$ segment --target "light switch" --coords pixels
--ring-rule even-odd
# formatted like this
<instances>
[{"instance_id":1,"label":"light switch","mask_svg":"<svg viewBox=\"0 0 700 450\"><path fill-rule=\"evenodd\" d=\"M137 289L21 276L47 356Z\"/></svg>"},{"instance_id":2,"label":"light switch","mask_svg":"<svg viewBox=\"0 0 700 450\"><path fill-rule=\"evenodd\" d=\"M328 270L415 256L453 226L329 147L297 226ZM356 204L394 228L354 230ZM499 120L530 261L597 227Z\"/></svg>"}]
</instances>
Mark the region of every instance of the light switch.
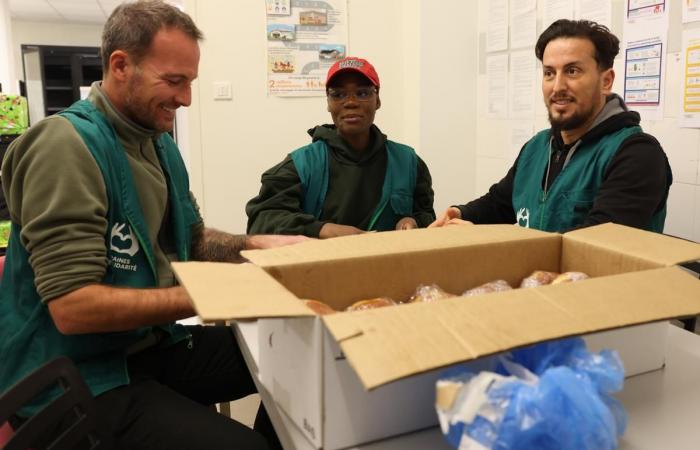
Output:
<instances>
[{"instance_id":1,"label":"light switch","mask_svg":"<svg viewBox=\"0 0 700 450\"><path fill-rule=\"evenodd\" d=\"M232 98L231 87L231 83L228 81L217 81L213 83L214 91L214 100L231 100Z\"/></svg>"}]
</instances>

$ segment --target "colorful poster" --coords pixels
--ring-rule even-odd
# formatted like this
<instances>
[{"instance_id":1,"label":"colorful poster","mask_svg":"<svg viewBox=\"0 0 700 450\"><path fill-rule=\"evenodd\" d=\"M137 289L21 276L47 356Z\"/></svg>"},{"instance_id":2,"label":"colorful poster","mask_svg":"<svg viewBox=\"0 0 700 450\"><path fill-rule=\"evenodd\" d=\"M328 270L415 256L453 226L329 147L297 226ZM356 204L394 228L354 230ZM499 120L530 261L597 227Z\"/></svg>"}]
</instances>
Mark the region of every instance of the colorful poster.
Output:
<instances>
[{"instance_id":1,"label":"colorful poster","mask_svg":"<svg viewBox=\"0 0 700 450\"><path fill-rule=\"evenodd\" d=\"M347 0L266 0L268 55L267 65L268 79L268 94L279 96L325 96L325 76L329 67L336 61L347 56Z\"/></svg>"},{"instance_id":2,"label":"colorful poster","mask_svg":"<svg viewBox=\"0 0 700 450\"><path fill-rule=\"evenodd\" d=\"M682 49L683 65L683 74L684 80L681 105L682 110L679 119L679 126L684 127L700 128L700 30L687 30L683 32L683 45Z\"/></svg>"},{"instance_id":3,"label":"colorful poster","mask_svg":"<svg viewBox=\"0 0 700 450\"><path fill-rule=\"evenodd\" d=\"M630 20L654 17L666 12L666 0L628 0L627 5L627 19Z\"/></svg>"},{"instance_id":4,"label":"colorful poster","mask_svg":"<svg viewBox=\"0 0 700 450\"><path fill-rule=\"evenodd\" d=\"M653 38L636 42L630 42L626 51L625 83L624 98L628 106L656 106L660 105L661 89L662 61L665 55L663 45L659 40Z\"/></svg>"},{"instance_id":5,"label":"colorful poster","mask_svg":"<svg viewBox=\"0 0 700 450\"><path fill-rule=\"evenodd\" d=\"M627 12L624 22L624 40L623 44L625 60L625 69L624 100L632 109L637 110L644 120L661 120L663 116L663 109L665 86L665 70L669 21L668 2L659 0L626 0L626 7Z\"/></svg>"}]
</instances>

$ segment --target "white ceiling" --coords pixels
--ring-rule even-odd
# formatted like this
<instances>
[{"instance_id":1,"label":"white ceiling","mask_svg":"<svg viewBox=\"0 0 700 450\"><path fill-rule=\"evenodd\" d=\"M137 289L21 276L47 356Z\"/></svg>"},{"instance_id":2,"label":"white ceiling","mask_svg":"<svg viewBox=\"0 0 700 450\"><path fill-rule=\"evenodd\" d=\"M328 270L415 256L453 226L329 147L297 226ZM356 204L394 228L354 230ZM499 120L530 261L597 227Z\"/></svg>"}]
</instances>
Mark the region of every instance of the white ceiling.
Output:
<instances>
[{"instance_id":1,"label":"white ceiling","mask_svg":"<svg viewBox=\"0 0 700 450\"><path fill-rule=\"evenodd\" d=\"M12 19L27 21L58 22L66 23L103 24L116 6L124 2L124 0L9 0L9 7ZM170 1L171 4L181 5L181 1Z\"/></svg>"}]
</instances>

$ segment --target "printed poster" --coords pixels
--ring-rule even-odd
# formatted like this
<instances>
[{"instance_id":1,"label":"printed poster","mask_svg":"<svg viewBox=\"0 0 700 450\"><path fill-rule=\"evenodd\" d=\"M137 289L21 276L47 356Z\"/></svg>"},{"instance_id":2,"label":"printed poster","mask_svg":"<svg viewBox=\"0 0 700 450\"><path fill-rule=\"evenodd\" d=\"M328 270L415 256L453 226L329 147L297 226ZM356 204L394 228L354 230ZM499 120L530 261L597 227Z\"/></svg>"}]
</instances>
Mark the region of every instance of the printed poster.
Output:
<instances>
[{"instance_id":1,"label":"printed poster","mask_svg":"<svg viewBox=\"0 0 700 450\"><path fill-rule=\"evenodd\" d=\"M661 120L663 116L663 95L665 91L665 70L669 17L666 2L657 0L626 0L627 12L624 24L624 40L623 44L625 64L624 100L630 108L639 112L644 120Z\"/></svg>"},{"instance_id":2,"label":"printed poster","mask_svg":"<svg viewBox=\"0 0 700 450\"><path fill-rule=\"evenodd\" d=\"M683 63L683 85L681 106L682 110L679 119L679 126L683 127L700 128L700 30L684 30L682 39L683 41L682 53Z\"/></svg>"},{"instance_id":3,"label":"printed poster","mask_svg":"<svg viewBox=\"0 0 700 450\"><path fill-rule=\"evenodd\" d=\"M347 0L265 0L267 23L266 33L268 45L268 55L267 66L269 95L296 97L325 95L325 77L328 70L334 62L347 56Z\"/></svg>"}]
</instances>

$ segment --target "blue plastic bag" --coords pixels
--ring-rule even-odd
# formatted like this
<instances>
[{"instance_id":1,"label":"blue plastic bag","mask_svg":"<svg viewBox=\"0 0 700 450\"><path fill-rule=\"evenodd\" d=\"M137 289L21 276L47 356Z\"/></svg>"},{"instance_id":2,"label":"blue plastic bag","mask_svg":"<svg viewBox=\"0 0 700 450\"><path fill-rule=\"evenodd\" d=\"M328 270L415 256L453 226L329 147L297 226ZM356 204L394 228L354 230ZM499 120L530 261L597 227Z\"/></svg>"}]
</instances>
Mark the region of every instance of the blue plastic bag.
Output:
<instances>
[{"instance_id":1,"label":"blue plastic bag","mask_svg":"<svg viewBox=\"0 0 700 450\"><path fill-rule=\"evenodd\" d=\"M621 390L624 378L622 363L615 352L605 351L598 353L587 352L583 339L573 338L544 343L513 351L497 358L493 372L471 373L463 367L450 369L438 383L438 413L443 432L452 446L464 450L481 449L558 450L568 449L585 450L604 450L617 448L618 437L622 435L626 426L626 415L621 404L609 394ZM451 394L451 402L446 403L440 389Z\"/></svg>"}]
</instances>

